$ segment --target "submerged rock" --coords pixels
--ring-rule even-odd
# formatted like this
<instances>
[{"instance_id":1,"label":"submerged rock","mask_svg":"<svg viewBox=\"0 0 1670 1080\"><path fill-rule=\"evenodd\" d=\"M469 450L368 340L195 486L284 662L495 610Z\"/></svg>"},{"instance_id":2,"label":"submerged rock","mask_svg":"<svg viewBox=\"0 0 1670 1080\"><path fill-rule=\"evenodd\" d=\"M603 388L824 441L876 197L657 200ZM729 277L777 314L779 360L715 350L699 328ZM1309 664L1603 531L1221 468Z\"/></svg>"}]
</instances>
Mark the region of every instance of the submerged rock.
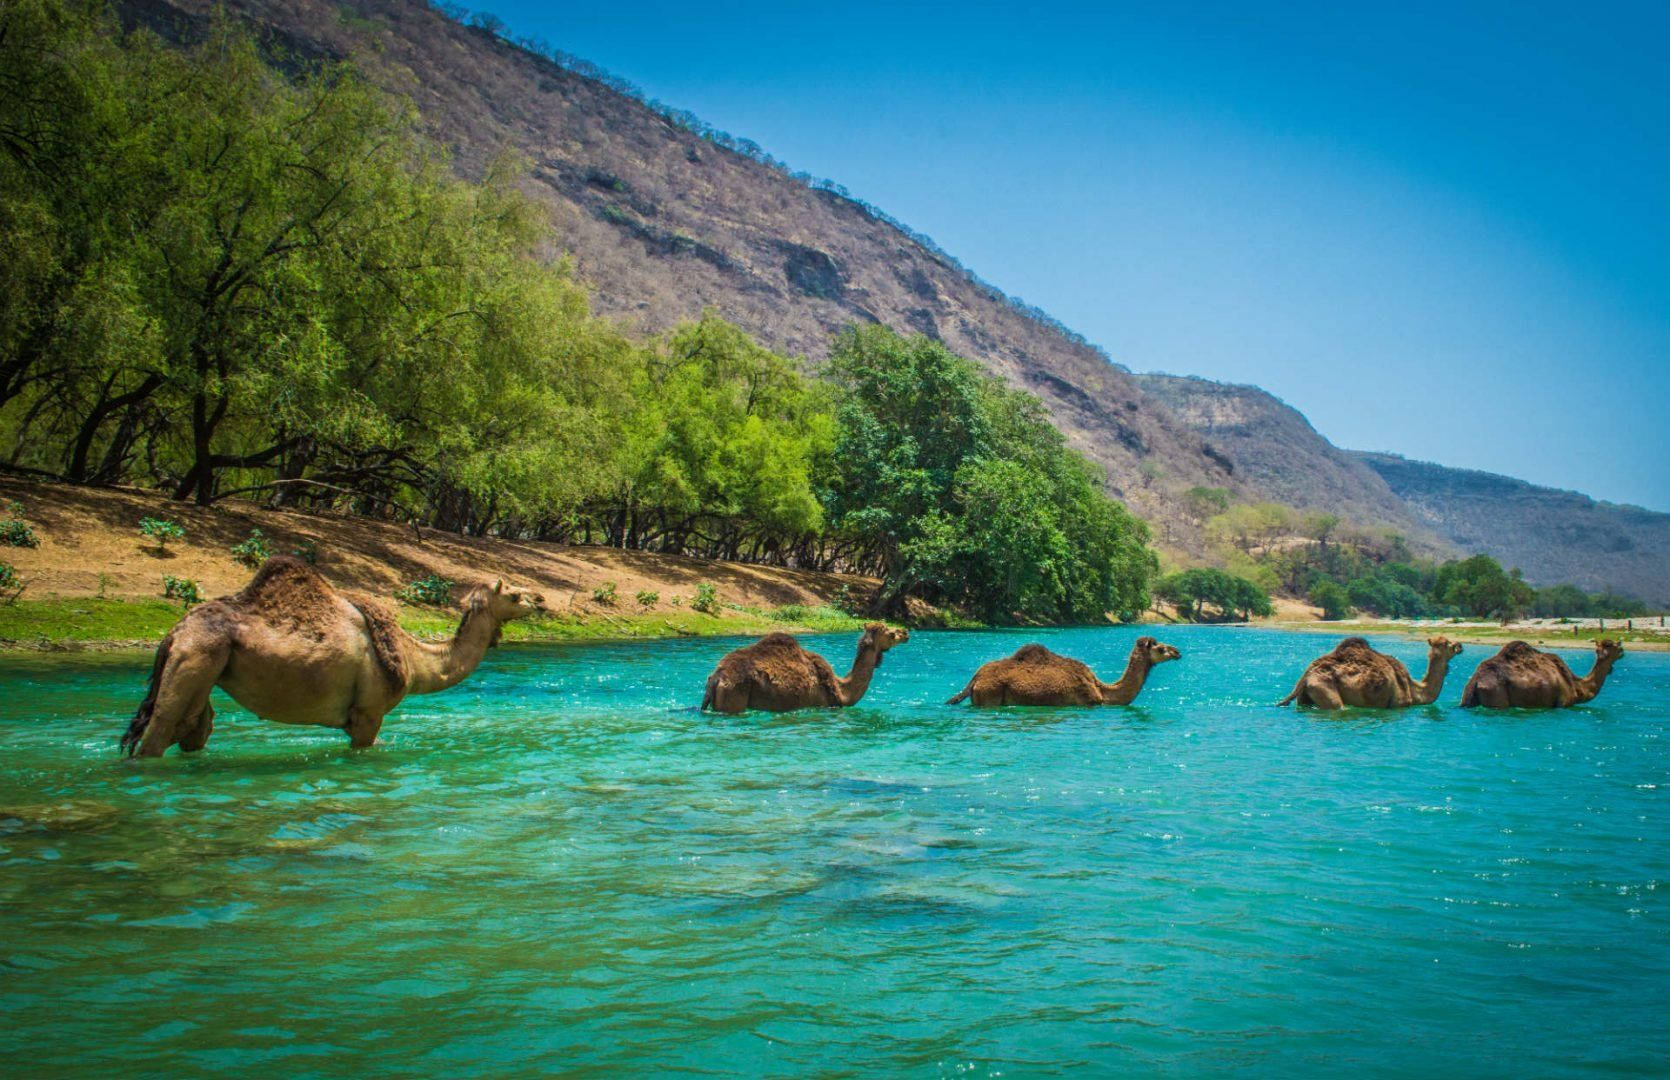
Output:
<instances>
[{"instance_id":1,"label":"submerged rock","mask_svg":"<svg viewBox=\"0 0 1670 1080\"><path fill-rule=\"evenodd\" d=\"M120 809L112 804L95 800L70 800L57 803L24 804L0 806L0 827L23 828L36 828L57 831L90 831L109 827L121 814Z\"/></svg>"}]
</instances>

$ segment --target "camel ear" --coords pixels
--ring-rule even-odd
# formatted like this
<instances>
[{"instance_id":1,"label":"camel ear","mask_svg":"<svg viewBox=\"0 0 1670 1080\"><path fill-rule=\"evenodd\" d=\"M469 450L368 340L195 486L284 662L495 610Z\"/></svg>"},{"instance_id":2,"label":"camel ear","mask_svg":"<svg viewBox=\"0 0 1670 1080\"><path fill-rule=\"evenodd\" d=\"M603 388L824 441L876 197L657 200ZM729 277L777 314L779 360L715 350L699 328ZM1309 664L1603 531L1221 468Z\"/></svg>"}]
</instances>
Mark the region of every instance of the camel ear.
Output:
<instances>
[{"instance_id":1,"label":"camel ear","mask_svg":"<svg viewBox=\"0 0 1670 1080\"><path fill-rule=\"evenodd\" d=\"M496 581L493 591L495 595L503 593L503 582L502 578Z\"/></svg>"}]
</instances>

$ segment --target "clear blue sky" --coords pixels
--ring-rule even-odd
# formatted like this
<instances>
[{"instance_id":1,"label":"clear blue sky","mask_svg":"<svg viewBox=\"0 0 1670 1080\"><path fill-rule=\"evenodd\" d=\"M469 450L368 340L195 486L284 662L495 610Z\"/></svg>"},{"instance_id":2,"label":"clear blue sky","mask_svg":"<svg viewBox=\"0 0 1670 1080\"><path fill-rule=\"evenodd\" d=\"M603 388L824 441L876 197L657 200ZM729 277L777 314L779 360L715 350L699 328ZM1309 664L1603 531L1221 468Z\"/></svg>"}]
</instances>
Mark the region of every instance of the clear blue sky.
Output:
<instances>
[{"instance_id":1,"label":"clear blue sky","mask_svg":"<svg viewBox=\"0 0 1670 1080\"><path fill-rule=\"evenodd\" d=\"M809 172L830 178L932 237L988 281L1051 312L1131 368L1259 384L1292 403L1339 446L1393 451L1670 511L1670 4L1424 4L863 5L827 3L570 5L480 0L515 32L543 37Z\"/></svg>"}]
</instances>

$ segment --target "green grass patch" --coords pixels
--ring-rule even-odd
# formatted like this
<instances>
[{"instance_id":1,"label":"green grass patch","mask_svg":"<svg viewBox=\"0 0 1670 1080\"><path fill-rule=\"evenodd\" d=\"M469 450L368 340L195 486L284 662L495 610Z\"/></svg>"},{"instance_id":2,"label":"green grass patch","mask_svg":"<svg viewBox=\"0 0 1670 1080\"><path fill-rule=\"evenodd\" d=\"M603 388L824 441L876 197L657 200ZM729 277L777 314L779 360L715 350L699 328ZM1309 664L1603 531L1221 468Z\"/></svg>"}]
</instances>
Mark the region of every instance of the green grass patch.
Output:
<instances>
[{"instance_id":1,"label":"green grass patch","mask_svg":"<svg viewBox=\"0 0 1670 1080\"><path fill-rule=\"evenodd\" d=\"M85 598L50 598L42 600L21 600L8 604L0 604L0 645L31 648L59 646L69 643L91 644L157 643L183 614L182 605L162 600L128 600Z\"/></svg>"}]
</instances>

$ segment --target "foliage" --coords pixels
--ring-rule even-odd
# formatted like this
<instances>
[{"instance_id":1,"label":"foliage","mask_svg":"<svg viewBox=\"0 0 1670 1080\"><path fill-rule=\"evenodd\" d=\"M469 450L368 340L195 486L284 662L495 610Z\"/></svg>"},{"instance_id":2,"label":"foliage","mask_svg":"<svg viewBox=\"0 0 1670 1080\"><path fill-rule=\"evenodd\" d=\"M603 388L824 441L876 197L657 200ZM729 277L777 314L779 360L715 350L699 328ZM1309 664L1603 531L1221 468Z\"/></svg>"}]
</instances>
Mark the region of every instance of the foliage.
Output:
<instances>
[{"instance_id":1,"label":"foliage","mask_svg":"<svg viewBox=\"0 0 1670 1080\"><path fill-rule=\"evenodd\" d=\"M316 542L311 539L304 539L292 550L292 554L311 565L317 564L319 554Z\"/></svg>"},{"instance_id":2,"label":"foliage","mask_svg":"<svg viewBox=\"0 0 1670 1080\"><path fill-rule=\"evenodd\" d=\"M155 540L159 550L166 550L166 545L169 540L178 540L185 536L185 529L175 521L167 519L159 519L147 516L142 518L139 523L141 535Z\"/></svg>"},{"instance_id":3,"label":"foliage","mask_svg":"<svg viewBox=\"0 0 1670 1080\"><path fill-rule=\"evenodd\" d=\"M271 543L259 528L252 528L248 538L231 547L230 551L235 560L251 568L258 567L273 555Z\"/></svg>"},{"instance_id":4,"label":"foliage","mask_svg":"<svg viewBox=\"0 0 1670 1080\"><path fill-rule=\"evenodd\" d=\"M1171 605L1184 617L1194 622L1244 620L1256 616L1269 616L1274 612L1268 593L1249 580L1213 568L1195 568L1168 575L1160 579L1154 587L1154 597ZM1207 605L1216 608L1215 612L1208 612Z\"/></svg>"},{"instance_id":5,"label":"foliage","mask_svg":"<svg viewBox=\"0 0 1670 1080\"><path fill-rule=\"evenodd\" d=\"M1496 559L1480 553L1467 559L1449 562L1438 568L1431 592L1437 601L1454 608L1463 615L1508 619L1518 616L1528 610L1536 598L1535 591L1523 582L1519 571L1505 572Z\"/></svg>"},{"instance_id":6,"label":"foliage","mask_svg":"<svg viewBox=\"0 0 1670 1080\"><path fill-rule=\"evenodd\" d=\"M4 561L0 561L0 594L5 594L5 603L13 603L23 591L24 585L14 566Z\"/></svg>"},{"instance_id":7,"label":"foliage","mask_svg":"<svg viewBox=\"0 0 1670 1080\"><path fill-rule=\"evenodd\" d=\"M1307 598L1311 604L1321 609L1323 619L1327 621L1336 621L1344 618L1350 614L1350 597L1345 588L1330 580L1324 580L1312 587Z\"/></svg>"},{"instance_id":8,"label":"foliage","mask_svg":"<svg viewBox=\"0 0 1670 1080\"><path fill-rule=\"evenodd\" d=\"M30 524L23 518L23 506L15 500L7 500L5 508L11 517L0 522L0 543L10 546L34 548L39 546L39 540Z\"/></svg>"},{"instance_id":9,"label":"foliage","mask_svg":"<svg viewBox=\"0 0 1670 1080\"><path fill-rule=\"evenodd\" d=\"M163 596L168 599L179 600L188 608L202 601L198 583L193 579L164 575L163 580Z\"/></svg>"},{"instance_id":10,"label":"foliage","mask_svg":"<svg viewBox=\"0 0 1670 1080\"><path fill-rule=\"evenodd\" d=\"M411 582L397 590L395 594L397 600L406 604L442 607L450 605L452 592L455 583L438 575L430 574L424 578Z\"/></svg>"},{"instance_id":11,"label":"foliage","mask_svg":"<svg viewBox=\"0 0 1670 1080\"><path fill-rule=\"evenodd\" d=\"M617 582L609 581L592 590L591 595L594 602L605 605L612 605L616 602Z\"/></svg>"},{"instance_id":12,"label":"foliage","mask_svg":"<svg viewBox=\"0 0 1670 1080\"><path fill-rule=\"evenodd\" d=\"M646 609L654 607L660 600L659 592L652 590L640 590L636 595L636 600L639 605Z\"/></svg>"},{"instance_id":13,"label":"foliage","mask_svg":"<svg viewBox=\"0 0 1670 1080\"><path fill-rule=\"evenodd\" d=\"M827 502L835 531L853 540L884 582L874 606L884 613L901 613L907 596L965 607L988 620L1099 621L1107 611L1130 617L1148 604L1148 582L1157 567L1145 526L1100 491L1098 477L1049 424L1037 399L1007 388L931 338L904 338L883 326L854 327L840 335L828 371L840 392L833 471Z\"/></svg>"},{"instance_id":14,"label":"foliage","mask_svg":"<svg viewBox=\"0 0 1670 1080\"><path fill-rule=\"evenodd\" d=\"M702 582L697 585L694 597L691 602L691 606L694 610L708 614L717 615L720 609L719 601L716 587L712 583Z\"/></svg>"}]
</instances>

